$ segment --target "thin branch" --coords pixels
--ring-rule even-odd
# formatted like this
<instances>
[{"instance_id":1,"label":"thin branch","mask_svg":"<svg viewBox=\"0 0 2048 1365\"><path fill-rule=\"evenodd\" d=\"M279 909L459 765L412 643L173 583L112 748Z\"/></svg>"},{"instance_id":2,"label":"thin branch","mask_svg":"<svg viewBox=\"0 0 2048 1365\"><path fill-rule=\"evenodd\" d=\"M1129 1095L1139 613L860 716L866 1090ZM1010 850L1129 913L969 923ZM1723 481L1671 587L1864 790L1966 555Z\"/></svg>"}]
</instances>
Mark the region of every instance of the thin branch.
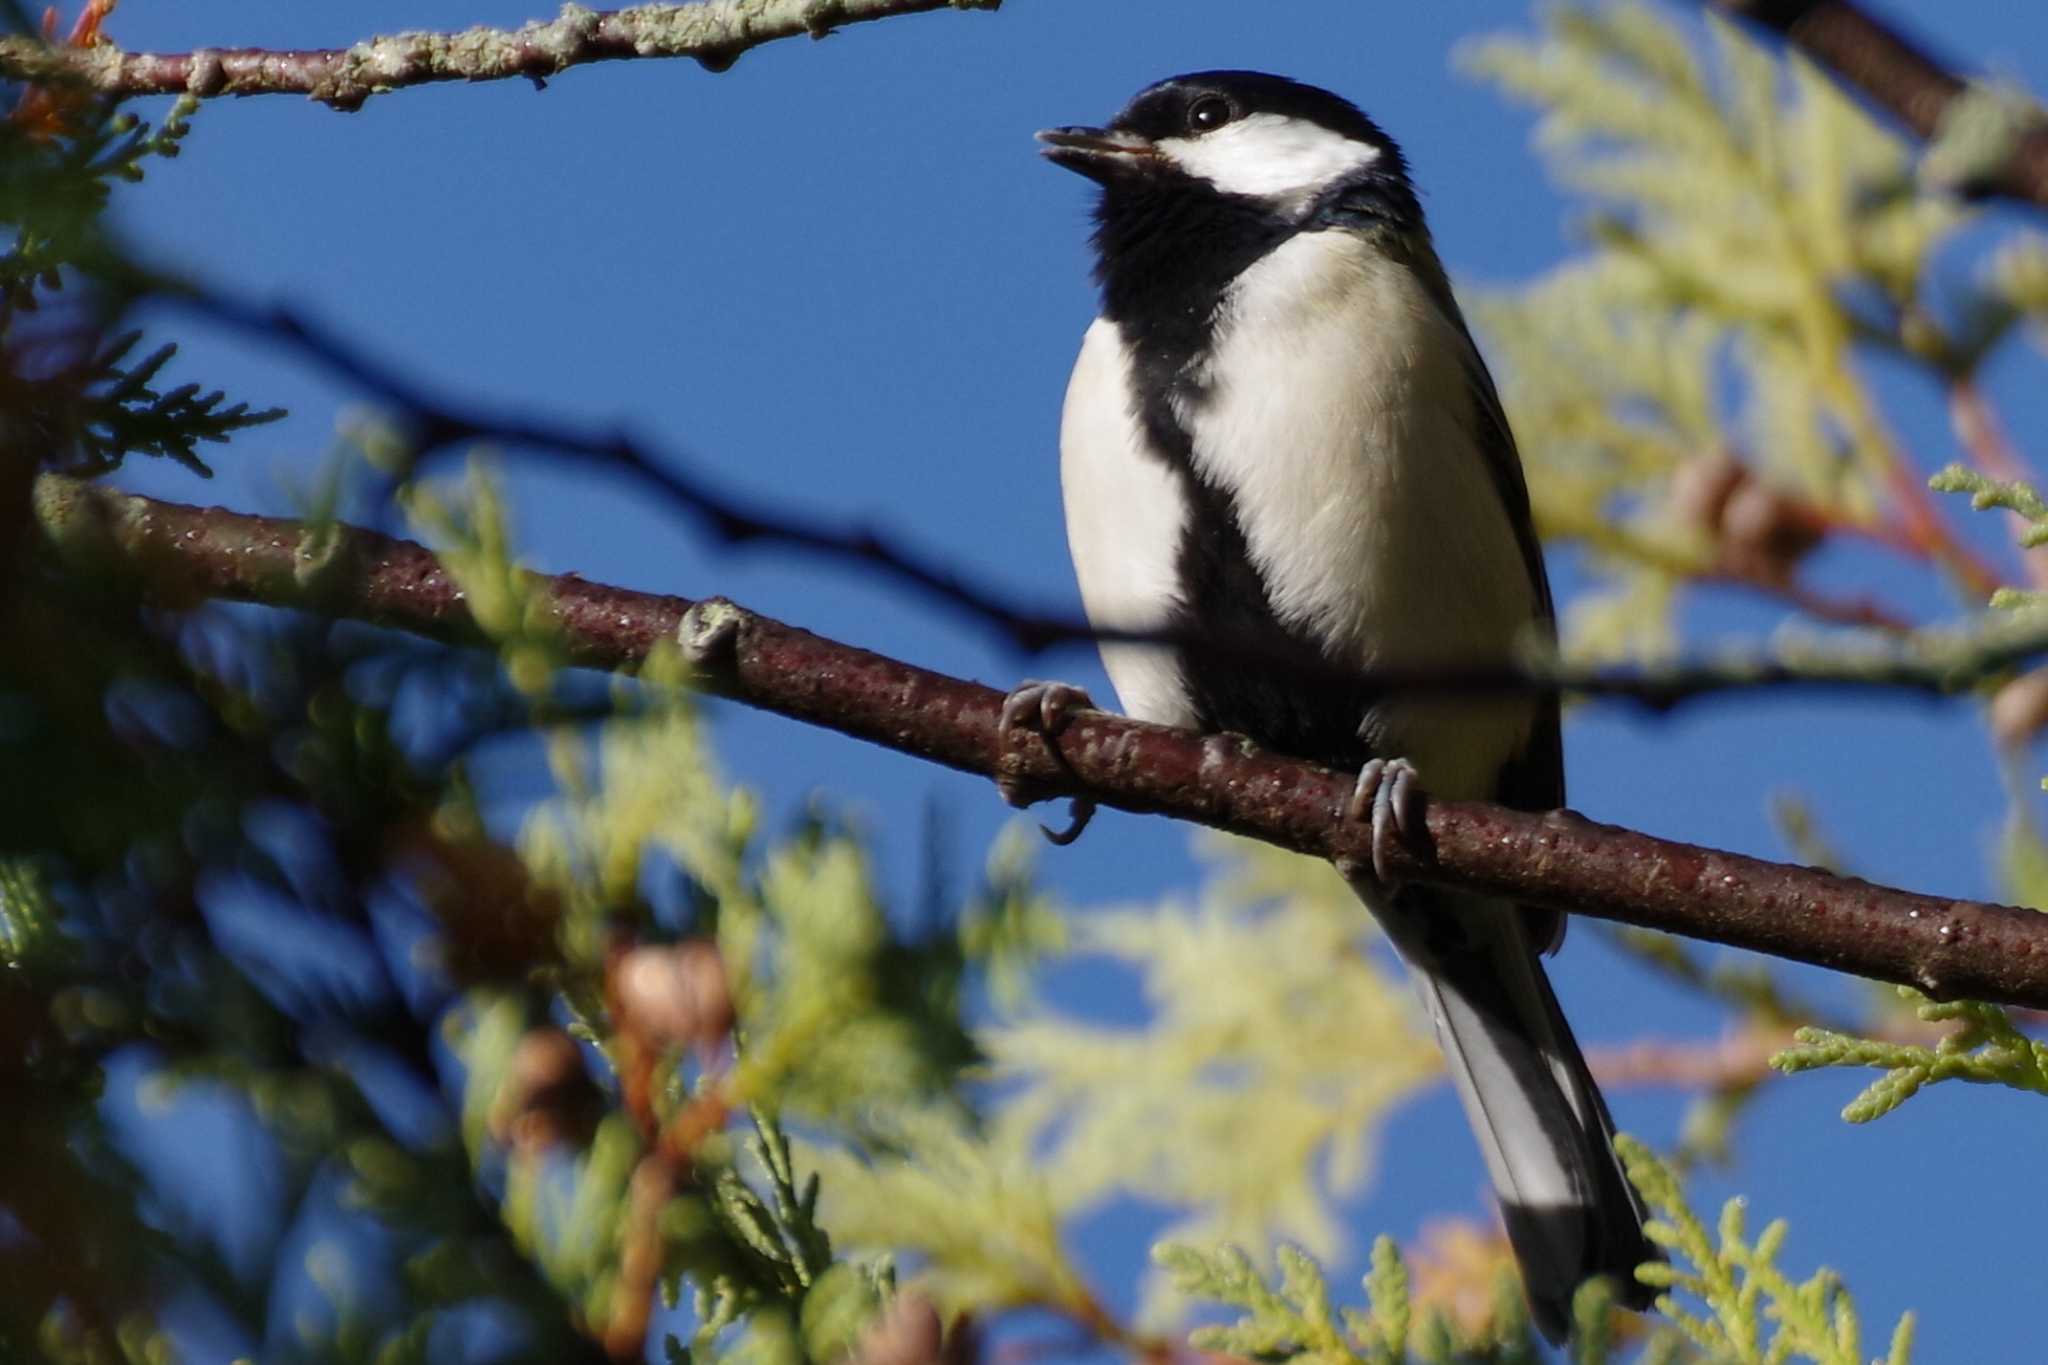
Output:
<instances>
[{"instance_id":1,"label":"thin branch","mask_svg":"<svg viewBox=\"0 0 2048 1365\"><path fill-rule=\"evenodd\" d=\"M1914 627L1905 613L1868 596L1839 596L1808 588L1797 581L1797 555L1790 560L1765 554L1736 554L1719 526L1705 527L1713 537L1712 556L1704 557L1661 536L1623 526L1596 512L1569 518L1550 517L1540 529L1547 544L1579 542L1605 556L1624 558L1678 580L1753 593L1820 622L1903 634ZM1884 523L1866 524L1848 520L1814 504L1774 491L1773 498L1791 524L1811 536L1814 546L1834 535L1864 537L1911 557L1924 559L1927 555L1909 533ZM1731 470L1740 468L1731 460L1723 466Z\"/></svg>"},{"instance_id":2,"label":"thin branch","mask_svg":"<svg viewBox=\"0 0 2048 1365\"><path fill-rule=\"evenodd\" d=\"M998 726L1003 693L819 637L714 599L703 603L536 574L532 586L547 593L571 661L598 669L632 666L659 641L676 638L698 662L707 691L967 772L1013 778L1040 792L1086 796L1127 811L1172 815L1327 859L1367 858L1370 831L1342 817L1354 776L1271 755L1239 736L1202 736L1094 712L1077 713L1054 742ZM1664 840L1588 821L1568 811L1532 815L1485 803L1429 802L1426 848L1401 853L1395 873L1915 986L1930 995L2048 1007L2048 915L1985 903L1942 899ZM119 576L173 604L218 597L308 609L466 643L482 639L454 582L424 547L373 532L185 507L43 476L37 509L47 549L76 570Z\"/></svg>"},{"instance_id":3,"label":"thin branch","mask_svg":"<svg viewBox=\"0 0 2048 1365\"><path fill-rule=\"evenodd\" d=\"M712 71L724 71L744 52L771 41L801 35L817 38L852 24L941 9L996 9L1001 0L709 0L692 4L656 4L603 12L565 3L558 17L509 30L479 27L453 33L409 32L371 37L342 50L197 49L181 53L131 53L106 43L84 48L56 47L28 34L0 37L0 79L84 87L114 98L186 94L204 98L226 95L299 94L341 110L357 110L371 95L438 82L525 78L540 84L570 67L603 61L688 57Z\"/></svg>"},{"instance_id":4,"label":"thin branch","mask_svg":"<svg viewBox=\"0 0 2048 1365\"><path fill-rule=\"evenodd\" d=\"M1923 139L1939 140L1981 92L1935 59L1928 51L1851 0L1701 0L1705 4L1775 32ZM1987 141L1992 164L1973 166L1960 191L1982 195L2002 195L2048 207L2048 123L2033 116L2016 119L2003 136Z\"/></svg>"},{"instance_id":5,"label":"thin branch","mask_svg":"<svg viewBox=\"0 0 2048 1365\"><path fill-rule=\"evenodd\" d=\"M1976 468L1996 480L2038 487L2039 481L2007 435L1992 404L1973 379L1960 375L1948 384L1948 409L1953 432ZM2048 589L2048 548L2038 548L2021 552L2029 582L2037 589ZM2014 512L2007 519L2016 533L2025 531L2030 523Z\"/></svg>"},{"instance_id":6,"label":"thin branch","mask_svg":"<svg viewBox=\"0 0 2048 1365\"><path fill-rule=\"evenodd\" d=\"M273 344L289 345L338 376L362 387L388 409L414 445L414 469L432 455L479 443L496 448L545 450L617 472L639 483L727 546L754 543L780 545L853 565L905 584L999 634L1016 649L1035 655L1059 644L1119 642L1171 646L1223 668L1254 664L1286 670L1307 684L1341 684L1384 695L1413 692L1495 695L1550 691L1629 700L1658 711L1704 695L1772 687L1881 688L1947 695L1969 690L2048 650L2048 626L2023 618L2003 617L1981 632L1905 631L1890 619L1880 623L1889 636L1869 651L1844 645L1826 658L1732 657L1652 669L1579 671L1551 663L1456 670L1378 670L1369 677L1299 659L1277 661L1255 646L1203 626L1157 630L1118 630L1020 605L951 571L941 561L871 529L810 520L720 491L682 456L646 445L623 433L604 433L431 392L338 335L293 311L160 282L161 298Z\"/></svg>"},{"instance_id":7,"label":"thin branch","mask_svg":"<svg viewBox=\"0 0 2048 1365\"><path fill-rule=\"evenodd\" d=\"M1746 1027L1740 1031L1711 1041L1675 1041L1647 1038L1623 1045L1588 1049L1587 1063L1603 1089L1634 1088L1669 1088L1710 1091L1757 1084L1771 1077L1770 1058L1793 1042L1792 1031Z\"/></svg>"},{"instance_id":8,"label":"thin branch","mask_svg":"<svg viewBox=\"0 0 2048 1365\"><path fill-rule=\"evenodd\" d=\"M2004 576L1992 563L1962 540L1937 507L1927 487L1925 474L1911 465L1895 445L1889 442L1881 478L1904 517L1906 530L1930 562L1949 571L1960 586L1980 600L1986 599L2004 582Z\"/></svg>"},{"instance_id":9,"label":"thin branch","mask_svg":"<svg viewBox=\"0 0 2048 1365\"><path fill-rule=\"evenodd\" d=\"M1984 473L2003 482L2014 482L2037 486L2039 481L2011 441L1982 389L1971 378L1957 378L1948 385L1949 409L1952 429L1975 465Z\"/></svg>"},{"instance_id":10,"label":"thin branch","mask_svg":"<svg viewBox=\"0 0 2048 1365\"><path fill-rule=\"evenodd\" d=\"M452 449L480 443L502 448L546 450L625 475L655 494L728 547L757 542L780 545L852 563L903 583L984 624L994 626L1016 647L1033 653L1060 642L1096 638L1087 625L1024 609L958 577L942 564L871 529L806 520L784 508L769 509L721 491L692 471L689 458L652 448L621 432L602 433L541 415L523 416L496 406L435 394L320 324L284 308L267 308L222 294L189 291L170 281L153 281L161 299L266 342L292 347L334 374L360 386L384 406L414 446L414 463Z\"/></svg>"},{"instance_id":11,"label":"thin branch","mask_svg":"<svg viewBox=\"0 0 2048 1365\"><path fill-rule=\"evenodd\" d=\"M1703 585L1721 586L1748 591L1779 602L1808 617L1826 623L1902 634L1913 630L1911 619L1867 594L1853 596L1832 594L1808 587L1790 579L1774 582L1756 575L1724 569L1711 569L1693 576Z\"/></svg>"},{"instance_id":12,"label":"thin branch","mask_svg":"<svg viewBox=\"0 0 2048 1365\"><path fill-rule=\"evenodd\" d=\"M1645 1037L1625 1044L1587 1049L1587 1063L1604 1088L1654 1087L1709 1091L1754 1085L1780 1074L1771 1067L1771 1058L1797 1044L1797 1029L1790 1024L1774 1025L1754 1019L1714 1040L1671 1040ZM1837 1031L1903 1045L1934 1047L1955 1031L1952 1023L1929 1023L1904 1009L1896 1010ZM2029 1011L2014 1011L2015 1023L2037 1026L2040 1020Z\"/></svg>"}]
</instances>

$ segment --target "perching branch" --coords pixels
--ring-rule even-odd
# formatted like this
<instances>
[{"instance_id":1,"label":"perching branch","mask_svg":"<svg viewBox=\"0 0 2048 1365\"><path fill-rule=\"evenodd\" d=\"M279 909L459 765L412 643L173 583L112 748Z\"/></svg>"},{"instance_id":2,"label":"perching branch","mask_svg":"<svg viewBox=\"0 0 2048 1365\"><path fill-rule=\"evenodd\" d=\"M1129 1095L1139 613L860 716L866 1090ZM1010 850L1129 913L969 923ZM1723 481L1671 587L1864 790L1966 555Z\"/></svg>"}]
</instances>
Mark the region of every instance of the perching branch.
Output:
<instances>
[{"instance_id":1,"label":"perching branch","mask_svg":"<svg viewBox=\"0 0 2048 1365\"><path fill-rule=\"evenodd\" d=\"M1951 142L1958 154L1956 170L1946 177L1959 192L1976 195L2005 195L2048 207L2048 121L2037 107L2006 101L1950 72L1918 44L1849 0L1704 0L1708 5L1777 33L1847 85L1859 91L1924 140Z\"/></svg>"},{"instance_id":2,"label":"perching branch","mask_svg":"<svg viewBox=\"0 0 2048 1365\"><path fill-rule=\"evenodd\" d=\"M1026 732L1003 738L997 722L1003 694L822 638L716 599L699 602L537 574L572 662L606 670L633 665L659 641L676 638L699 664L707 691L971 773L1009 776L1046 793L1081 795L1128 811L1172 815L1324 858L1367 856L1368 831L1341 817L1353 776L1268 754L1241 737L1197 735L1092 712L1078 713L1051 746ZM2048 1007L2048 915L1985 903L1947 900L1659 839L1558 812L1532 815L1482 803L1430 802L1426 814L1429 850L1401 856L1401 874L1911 985L1933 996ZM38 518L47 550L72 569L110 574L172 604L219 598L311 610L469 644L482 640L461 595L434 555L421 546L369 531L256 517L138 498L46 474L37 485Z\"/></svg>"},{"instance_id":3,"label":"perching branch","mask_svg":"<svg viewBox=\"0 0 2048 1365\"><path fill-rule=\"evenodd\" d=\"M437 82L526 78L539 83L573 66L612 60L689 57L712 71L722 71L748 50L774 40L805 34L816 38L852 24L939 9L996 9L1001 0L708 0L691 4L656 4L602 12L568 2L554 21L534 21L514 30L477 27L455 33L409 32L368 38L342 50L197 49L182 53L131 53L107 43L81 48L56 47L26 34L0 37L0 79L79 86L116 98L184 93L203 98L225 95L300 94L342 110L357 110L371 95Z\"/></svg>"}]
</instances>

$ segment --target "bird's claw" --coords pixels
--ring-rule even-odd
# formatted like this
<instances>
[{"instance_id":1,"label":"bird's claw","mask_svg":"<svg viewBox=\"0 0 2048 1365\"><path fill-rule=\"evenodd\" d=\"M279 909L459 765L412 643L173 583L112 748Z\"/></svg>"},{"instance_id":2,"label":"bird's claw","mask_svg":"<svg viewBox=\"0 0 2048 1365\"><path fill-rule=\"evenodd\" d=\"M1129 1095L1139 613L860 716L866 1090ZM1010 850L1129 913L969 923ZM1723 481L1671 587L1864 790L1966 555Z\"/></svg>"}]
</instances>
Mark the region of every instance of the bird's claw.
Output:
<instances>
[{"instance_id":1,"label":"bird's claw","mask_svg":"<svg viewBox=\"0 0 2048 1365\"><path fill-rule=\"evenodd\" d=\"M1034 733L1049 741L1058 735L1075 711L1097 709L1086 691L1060 682L1026 681L1009 693L1002 704L998 731L1005 763L996 778L999 791L1008 804L1022 808L1059 793L1046 790L1042 784L1019 774L1008 765L1014 761L1013 736L1025 732ZM1042 824L1040 830L1050 843L1066 847L1080 837L1095 813L1096 803L1087 797L1074 797L1070 803L1070 822L1065 829L1056 831ZM1056 759L1060 757L1057 746L1050 746Z\"/></svg>"},{"instance_id":2,"label":"bird's claw","mask_svg":"<svg viewBox=\"0 0 2048 1365\"><path fill-rule=\"evenodd\" d=\"M1085 690L1061 682L1026 681L1010 692L1002 704L1000 722L1005 730L1021 728L1033 731L1049 738L1057 735L1075 710L1096 709L1093 700Z\"/></svg>"},{"instance_id":3,"label":"bird's claw","mask_svg":"<svg viewBox=\"0 0 2048 1365\"><path fill-rule=\"evenodd\" d=\"M1371 759L1362 766L1347 806L1347 816L1354 821L1371 820L1371 873L1389 892L1398 889L1398 879L1389 871L1395 851L1421 834L1420 799L1423 793L1419 771L1406 758Z\"/></svg>"},{"instance_id":4,"label":"bird's claw","mask_svg":"<svg viewBox=\"0 0 2048 1365\"><path fill-rule=\"evenodd\" d=\"M1041 822L1039 826L1042 835L1050 843L1059 847L1071 845L1082 835L1096 813L1097 805L1090 797L1074 797L1069 800L1069 822L1064 829L1055 830Z\"/></svg>"}]
</instances>

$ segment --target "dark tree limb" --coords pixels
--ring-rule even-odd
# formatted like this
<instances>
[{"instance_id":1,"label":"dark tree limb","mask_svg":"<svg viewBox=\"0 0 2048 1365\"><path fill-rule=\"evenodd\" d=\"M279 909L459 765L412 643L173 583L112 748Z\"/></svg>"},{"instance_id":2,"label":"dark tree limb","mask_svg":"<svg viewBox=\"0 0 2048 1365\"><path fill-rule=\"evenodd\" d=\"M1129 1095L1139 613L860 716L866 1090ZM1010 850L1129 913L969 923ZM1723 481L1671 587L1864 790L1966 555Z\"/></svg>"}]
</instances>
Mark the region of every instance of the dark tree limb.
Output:
<instances>
[{"instance_id":1,"label":"dark tree limb","mask_svg":"<svg viewBox=\"0 0 2048 1365\"><path fill-rule=\"evenodd\" d=\"M1915 41L1886 24L1851 0L1702 0L1706 4L1775 33L1883 109L1921 139L1937 140L1973 93L1970 83L1952 72ZM2001 145L1992 145L1992 164L1974 167L1957 190L1977 195L2003 195L2048 207L2048 122L2037 118L2011 126Z\"/></svg>"},{"instance_id":2,"label":"dark tree limb","mask_svg":"<svg viewBox=\"0 0 2048 1365\"><path fill-rule=\"evenodd\" d=\"M435 456L482 443L497 448L542 450L626 477L656 496L722 545L773 544L849 565L896 582L1000 634L1014 648L1033 655L1058 644L1115 641L1171 645L1222 667L1277 666L1262 650L1200 627L1154 631L1114 630L1028 607L958 575L935 557L881 531L811 518L724 492L685 455L644 444L625 433L594 431L542 415L527 415L434 392L338 334L293 311L158 281L159 297L270 344L288 346L369 393L389 410L411 442L413 471ZM1504 695L1541 691L1625 700L1658 711L1701 697L1770 688L1881 689L1940 697L1980 688L2048 653L2048 628L2030 618L2006 617L1969 631L1894 631L1875 648L1838 648L1824 657L1754 654L1647 668L1572 669L1551 661L1483 669L1381 670L1365 681L1385 693ZM1308 683L1362 683L1357 676L1291 660L1284 665Z\"/></svg>"},{"instance_id":3,"label":"dark tree limb","mask_svg":"<svg viewBox=\"0 0 2048 1365\"><path fill-rule=\"evenodd\" d=\"M1202 736L1084 710L1057 737L1058 755L1031 732L1014 732L1006 750L997 725L1003 693L834 642L713 598L702 603L559 577L534 576L549 596L571 660L596 669L628 668L664 638L697 647L706 690L969 773L1015 776L1040 791L1080 795L1132 812L1168 814L1324 858L1368 856L1368 830L1341 818L1353 777L1266 753L1238 736ZM1918 987L1931 995L2048 1008L2048 915L1998 905L1933 897L1660 839L1588 821L1570 812L1527 814L1483 803L1429 802L1427 855L1403 855L1398 873ZM483 641L454 582L428 549L378 533L164 503L45 475L37 487L38 521L48 553L76 570L113 575L172 605L217 598L312 610L472 645Z\"/></svg>"},{"instance_id":4,"label":"dark tree limb","mask_svg":"<svg viewBox=\"0 0 2048 1365\"><path fill-rule=\"evenodd\" d=\"M513 449L541 450L634 480L723 546L774 544L847 563L917 590L932 600L997 629L1014 647L1034 653L1060 641L1094 639L1089 626L1026 609L958 576L939 561L873 528L832 524L727 493L698 472L688 455L649 446L620 431L598 431L541 414L529 415L432 391L336 332L288 308L268 308L221 293L191 291L172 281L150 281L144 286L165 300L266 343L294 348L331 373L359 386L388 411L411 445L409 474L435 456L481 443Z\"/></svg>"},{"instance_id":5,"label":"dark tree limb","mask_svg":"<svg viewBox=\"0 0 2048 1365\"><path fill-rule=\"evenodd\" d=\"M473 28L455 33L411 32L371 37L342 50L199 49L181 53L130 53L108 43L86 48L57 47L27 35L0 37L0 79L79 86L116 98L187 94L202 98L224 95L299 94L341 110L357 109L372 95L429 83L524 78L540 82L573 66L613 60L689 57L712 71L724 71L745 51L770 41L800 35L820 37L846 25L940 9L995 9L1001 0L708 0L691 4L655 4L601 12L568 2L553 21L533 21L517 29Z\"/></svg>"}]
</instances>

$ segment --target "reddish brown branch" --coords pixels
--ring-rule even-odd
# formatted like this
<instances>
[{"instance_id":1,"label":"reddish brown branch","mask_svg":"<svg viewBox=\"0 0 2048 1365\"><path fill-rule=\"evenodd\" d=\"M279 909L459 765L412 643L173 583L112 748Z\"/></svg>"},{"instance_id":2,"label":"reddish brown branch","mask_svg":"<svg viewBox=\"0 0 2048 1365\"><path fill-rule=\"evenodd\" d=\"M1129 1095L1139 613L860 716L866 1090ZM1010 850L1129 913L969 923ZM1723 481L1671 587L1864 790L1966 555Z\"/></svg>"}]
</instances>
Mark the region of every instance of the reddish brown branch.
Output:
<instances>
[{"instance_id":1,"label":"reddish brown branch","mask_svg":"<svg viewBox=\"0 0 2048 1365\"><path fill-rule=\"evenodd\" d=\"M1974 379L1959 377L1948 386L1948 407L1952 429L1974 467L1996 480L2036 487L2038 482L2029 466L2008 437L1992 405ZM2037 589L2048 588L2048 549L2036 548L2023 553L2028 581ZM2013 512L2006 517L2016 534L2028 529L2028 520Z\"/></svg>"},{"instance_id":2,"label":"reddish brown branch","mask_svg":"<svg viewBox=\"0 0 2048 1365\"><path fill-rule=\"evenodd\" d=\"M1793 1042L1791 1030L1749 1029L1712 1041L1674 1041L1646 1038L1622 1046L1589 1048L1586 1060L1603 1088L1609 1090L1628 1087L1657 1087L1711 1091L1756 1084L1770 1076L1769 1058Z\"/></svg>"},{"instance_id":3,"label":"reddish brown branch","mask_svg":"<svg viewBox=\"0 0 2048 1365\"><path fill-rule=\"evenodd\" d=\"M540 81L573 66L611 60L690 57L712 70L724 70L743 52L772 40L807 34L816 38L850 24L946 8L994 9L1001 0L710 0L692 4L655 4L603 12L565 3L558 18L511 30L479 27L455 33L412 32L372 37L341 50L200 49L181 53L130 53L108 44L81 49L55 47L28 36L0 36L0 78L87 88L117 98L167 94L218 95L299 94L346 111L358 108L373 94L436 82L525 78Z\"/></svg>"},{"instance_id":4,"label":"reddish brown branch","mask_svg":"<svg viewBox=\"0 0 2048 1365\"><path fill-rule=\"evenodd\" d=\"M1988 560L1960 540L1935 507L1925 485L1925 476L1895 457L1886 464L1883 481L1904 518L1903 523L1920 553L1931 562L1948 569L1967 592L1982 600L2000 586L2004 578Z\"/></svg>"},{"instance_id":5,"label":"reddish brown branch","mask_svg":"<svg viewBox=\"0 0 2048 1365\"><path fill-rule=\"evenodd\" d=\"M708 691L970 773L1014 775L1038 790L1082 794L1127 811L1168 814L1324 858L1367 856L1367 830L1337 817L1351 795L1352 777L1264 752L1238 736L1203 736L1084 711L1058 737L1059 755L1026 733L1004 749L997 725L1002 693L823 638L727 604L641 593L567 577L534 579L549 595L573 661L607 670L635 664L660 639L719 643L705 662ZM1397 872L1413 879L1450 884L1918 987L1929 994L2048 1008L2048 916L2016 908L1932 897L1660 839L1592 822L1568 811L1532 815L1482 803L1430 802L1427 855L1404 854ZM302 550L314 534L301 523L165 503L47 478L38 497L45 541L71 566L128 577L159 600L230 599L315 610L465 643L480 639L459 591L432 553L418 544L339 526L317 560Z\"/></svg>"},{"instance_id":6,"label":"reddish brown branch","mask_svg":"<svg viewBox=\"0 0 2048 1365\"><path fill-rule=\"evenodd\" d=\"M1772 581L1748 574L1715 568L1699 575L1702 583L1744 590L1775 600L1817 621L1902 634L1913 629L1914 623L1903 613L1885 605L1870 595L1837 595L1810 588L1792 580Z\"/></svg>"},{"instance_id":7,"label":"reddish brown branch","mask_svg":"<svg viewBox=\"0 0 2048 1365\"><path fill-rule=\"evenodd\" d=\"M1754 1019L1717 1039L1684 1041L1647 1038L1616 1046L1588 1048L1587 1063L1604 1088L1657 1087L1709 1091L1751 1086L1775 1075L1770 1058L1798 1043L1791 1023L1773 1024ZM1904 1045L1933 1047L1956 1031L1951 1023L1923 1021L1907 1010L1897 1009L1855 1023L1856 1035ZM2040 1019L2034 1011L2015 1010L2012 1017L2023 1028L2039 1029Z\"/></svg>"},{"instance_id":8,"label":"reddish brown branch","mask_svg":"<svg viewBox=\"0 0 2048 1365\"><path fill-rule=\"evenodd\" d=\"M1703 0L1707 4L1775 32L1886 111L1923 139L1935 138L1970 86L1917 44L1850 0ZM2048 206L2048 124L2015 131L2003 160L1957 188L1974 193L2004 195Z\"/></svg>"}]
</instances>

